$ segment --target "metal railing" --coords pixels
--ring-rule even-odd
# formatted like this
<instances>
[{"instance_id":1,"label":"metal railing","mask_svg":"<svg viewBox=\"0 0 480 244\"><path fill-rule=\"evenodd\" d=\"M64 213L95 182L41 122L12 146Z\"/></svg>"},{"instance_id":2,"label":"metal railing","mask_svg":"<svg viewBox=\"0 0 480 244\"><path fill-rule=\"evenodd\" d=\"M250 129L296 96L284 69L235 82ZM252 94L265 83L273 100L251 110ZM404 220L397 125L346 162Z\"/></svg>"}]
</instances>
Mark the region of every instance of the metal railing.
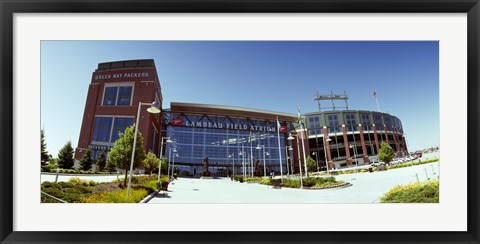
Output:
<instances>
[{"instance_id":1,"label":"metal railing","mask_svg":"<svg viewBox=\"0 0 480 244\"><path fill-rule=\"evenodd\" d=\"M53 199L58 202L63 203L69 203L65 201L55 197L42 191L41 190L41 194L42 194L47 197Z\"/></svg>"}]
</instances>

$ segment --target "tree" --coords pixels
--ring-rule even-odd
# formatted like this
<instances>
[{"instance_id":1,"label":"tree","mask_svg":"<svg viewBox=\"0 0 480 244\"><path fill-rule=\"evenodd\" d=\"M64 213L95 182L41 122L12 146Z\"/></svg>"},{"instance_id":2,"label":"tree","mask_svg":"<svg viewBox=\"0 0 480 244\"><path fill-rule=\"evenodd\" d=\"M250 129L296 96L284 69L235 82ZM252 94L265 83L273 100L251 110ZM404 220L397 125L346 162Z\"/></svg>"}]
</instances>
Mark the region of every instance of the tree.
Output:
<instances>
[{"instance_id":1,"label":"tree","mask_svg":"<svg viewBox=\"0 0 480 244\"><path fill-rule=\"evenodd\" d=\"M106 165L105 153L106 152L102 151L99 156L99 157L96 162L96 169L99 171L103 171L105 169Z\"/></svg>"},{"instance_id":2,"label":"tree","mask_svg":"<svg viewBox=\"0 0 480 244\"><path fill-rule=\"evenodd\" d=\"M388 163L393 160L393 159L395 155L394 151L390 145L383 141L382 141L380 150L379 151L378 155L378 159L383 162Z\"/></svg>"},{"instance_id":3,"label":"tree","mask_svg":"<svg viewBox=\"0 0 480 244\"><path fill-rule=\"evenodd\" d=\"M161 171L165 173L165 175L168 167L167 159L166 157L162 157L161 160Z\"/></svg>"},{"instance_id":4,"label":"tree","mask_svg":"<svg viewBox=\"0 0 480 244\"><path fill-rule=\"evenodd\" d=\"M115 172L117 170L114 164L107 161L106 168L107 171L110 172Z\"/></svg>"},{"instance_id":5,"label":"tree","mask_svg":"<svg viewBox=\"0 0 480 244\"><path fill-rule=\"evenodd\" d=\"M134 138L135 124L125 129L124 133L119 133L119 139L115 142L108 155L108 162L114 166L121 169L125 170L125 176L124 185L126 185L127 176L130 168L130 164L132 155L132 151ZM138 132L137 136L133 169L141 166L145 157L145 153L143 149L143 138L140 132Z\"/></svg>"},{"instance_id":6,"label":"tree","mask_svg":"<svg viewBox=\"0 0 480 244\"><path fill-rule=\"evenodd\" d=\"M51 160L51 156L49 155L47 150L46 147L44 131L44 129L41 129L41 165L44 165Z\"/></svg>"},{"instance_id":7,"label":"tree","mask_svg":"<svg viewBox=\"0 0 480 244\"><path fill-rule=\"evenodd\" d=\"M310 156L308 156L306 160L308 172L313 172L317 170L317 165L315 160Z\"/></svg>"},{"instance_id":8,"label":"tree","mask_svg":"<svg viewBox=\"0 0 480 244\"><path fill-rule=\"evenodd\" d=\"M90 170L94 162L93 158L92 157L91 150L89 147L85 153L80 161L80 168L83 170Z\"/></svg>"},{"instance_id":9,"label":"tree","mask_svg":"<svg viewBox=\"0 0 480 244\"><path fill-rule=\"evenodd\" d=\"M158 170L159 159L157 157L154 153L150 152L149 152L143 162L143 166L144 166L146 172L149 172L150 175L152 175L152 172Z\"/></svg>"},{"instance_id":10,"label":"tree","mask_svg":"<svg viewBox=\"0 0 480 244\"><path fill-rule=\"evenodd\" d=\"M67 169L71 169L74 165L74 159L73 157L74 151L70 141L68 141L60 150L58 156L58 165L60 168Z\"/></svg>"}]
</instances>

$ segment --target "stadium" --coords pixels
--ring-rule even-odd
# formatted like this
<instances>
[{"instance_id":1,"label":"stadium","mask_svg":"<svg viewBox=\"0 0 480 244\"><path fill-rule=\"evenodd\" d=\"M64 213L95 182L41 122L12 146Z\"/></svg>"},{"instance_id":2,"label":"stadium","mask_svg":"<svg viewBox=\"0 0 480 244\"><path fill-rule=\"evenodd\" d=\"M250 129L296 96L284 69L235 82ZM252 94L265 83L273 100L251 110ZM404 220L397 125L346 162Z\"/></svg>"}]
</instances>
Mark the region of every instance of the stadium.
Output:
<instances>
[{"instance_id":1,"label":"stadium","mask_svg":"<svg viewBox=\"0 0 480 244\"><path fill-rule=\"evenodd\" d=\"M279 174L295 174L305 170L306 157L310 156L316 161L318 171L362 165L375 161L382 142L389 143L399 157L408 153L402 125L400 119L390 114L372 111L348 110L348 95L337 95L313 96L319 106L318 111L304 114L293 114L241 107L206 104L171 102L169 108L163 108L163 96L154 61L153 59L106 62L98 64L98 68L93 72L87 96L80 135L75 154L75 160L79 161L89 147L95 160L103 150L107 154L120 133L136 121L139 113L138 131L142 134L144 150L153 152L158 156L167 157L170 166L180 175L189 176L200 176L203 169L203 162L208 158L212 173L217 176L227 176L233 174L240 174L261 176L272 173ZM160 109L160 114L151 114L142 106L154 102ZM326 108L319 105L322 100L331 100L333 107ZM337 100L343 100L346 105L342 107L334 105Z\"/></svg>"}]
</instances>

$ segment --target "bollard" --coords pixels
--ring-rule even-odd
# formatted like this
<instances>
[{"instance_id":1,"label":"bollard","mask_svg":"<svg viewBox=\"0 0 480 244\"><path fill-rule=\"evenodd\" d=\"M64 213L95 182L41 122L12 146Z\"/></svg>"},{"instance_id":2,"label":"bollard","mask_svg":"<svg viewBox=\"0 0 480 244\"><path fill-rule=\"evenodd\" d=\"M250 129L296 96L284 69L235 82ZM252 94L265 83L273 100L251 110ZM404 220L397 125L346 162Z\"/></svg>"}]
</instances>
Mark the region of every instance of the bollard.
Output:
<instances>
[{"instance_id":1,"label":"bollard","mask_svg":"<svg viewBox=\"0 0 480 244\"><path fill-rule=\"evenodd\" d=\"M426 167L424 168L425 172L427 181L428 179L429 181L428 173Z\"/></svg>"},{"instance_id":2,"label":"bollard","mask_svg":"<svg viewBox=\"0 0 480 244\"><path fill-rule=\"evenodd\" d=\"M61 169L57 168L56 173L55 183L57 183L59 175L60 170Z\"/></svg>"},{"instance_id":3,"label":"bollard","mask_svg":"<svg viewBox=\"0 0 480 244\"><path fill-rule=\"evenodd\" d=\"M419 182L419 180L418 173L415 174L417 182L418 184Z\"/></svg>"},{"instance_id":4,"label":"bollard","mask_svg":"<svg viewBox=\"0 0 480 244\"><path fill-rule=\"evenodd\" d=\"M434 169L433 164L431 164L432 171L435 176L436 173Z\"/></svg>"}]
</instances>

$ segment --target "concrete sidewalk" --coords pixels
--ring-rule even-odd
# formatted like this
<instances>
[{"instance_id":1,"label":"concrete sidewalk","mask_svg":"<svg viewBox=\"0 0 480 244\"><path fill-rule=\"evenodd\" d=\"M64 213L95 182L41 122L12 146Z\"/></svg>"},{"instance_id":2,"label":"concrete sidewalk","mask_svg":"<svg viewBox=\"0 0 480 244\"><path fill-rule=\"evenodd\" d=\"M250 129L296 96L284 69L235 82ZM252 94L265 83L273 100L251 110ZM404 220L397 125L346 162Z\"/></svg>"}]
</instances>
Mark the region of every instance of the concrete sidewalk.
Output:
<instances>
[{"instance_id":1,"label":"concrete sidewalk","mask_svg":"<svg viewBox=\"0 0 480 244\"><path fill-rule=\"evenodd\" d=\"M439 162L434 163L378 172L368 173L360 173L336 176L336 179L353 183L352 187L334 189L314 190L306 190L287 188L275 189L269 186L261 185L257 183L241 183L232 181L226 178L210 179L179 178L170 184L168 195L157 195L147 203L375 203L387 191L394 186L416 182L416 174L420 181L426 181L428 175L430 179L439 177Z\"/></svg>"}]
</instances>

